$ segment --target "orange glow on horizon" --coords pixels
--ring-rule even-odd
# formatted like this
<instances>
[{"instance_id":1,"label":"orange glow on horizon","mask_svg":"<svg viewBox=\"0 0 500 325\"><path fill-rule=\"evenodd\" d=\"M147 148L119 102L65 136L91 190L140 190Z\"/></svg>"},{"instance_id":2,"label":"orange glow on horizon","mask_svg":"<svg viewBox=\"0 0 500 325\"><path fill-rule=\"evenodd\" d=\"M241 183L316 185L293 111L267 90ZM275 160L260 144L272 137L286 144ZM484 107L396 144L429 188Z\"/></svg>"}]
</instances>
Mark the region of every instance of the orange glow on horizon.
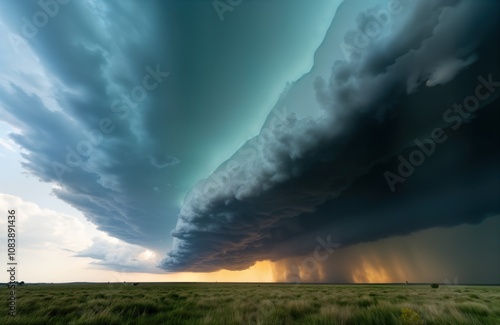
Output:
<instances>
[{"instance_id":1,"label":"orange glow on horizon","mask_svg":"<svg viewBox=\"0 0 500 325\"><path fill-rule=\"evenodd\" d=\"M236 271L222 270L214 272L205 273L199 272L160 273L153 274L148 273L109 272L106 281L115 282L172 282L274 282L274 275L272 265L273 263L269 261L260 261L246 270Z\"/></svg>"},{"instance_id":2,"label":"orange glow on horizon","mask_svg":"<svg viewBox=\"0 0 500 325\"><path fill-rule=\"evenodd\" d=\"M167 281L197 282L274 282L272 267L272 262L268 261L260 261L246 270L236 271L222 270L214 272L206 273L187 272L171 274L167 275Z\"/></svg>"}]
</instances>

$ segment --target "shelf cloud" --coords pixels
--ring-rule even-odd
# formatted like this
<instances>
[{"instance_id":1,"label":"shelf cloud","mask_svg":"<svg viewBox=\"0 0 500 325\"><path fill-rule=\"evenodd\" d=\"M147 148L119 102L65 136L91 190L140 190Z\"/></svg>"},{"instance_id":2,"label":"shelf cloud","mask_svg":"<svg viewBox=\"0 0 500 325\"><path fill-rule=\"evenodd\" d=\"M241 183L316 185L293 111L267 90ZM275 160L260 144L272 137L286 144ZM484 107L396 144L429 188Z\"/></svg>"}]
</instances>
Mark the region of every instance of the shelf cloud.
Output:
<instances>
[{"instance_id":1,"label":"shelf cloud","mask_svg":"<svg viewBox=\"0 0 500 325\"><path fill-rule=\"evenodd\" d=\"M329 235L331 241L345 246L413 232L433 227L475 223L500 212L499 136L492 121L497 120L500 72L493 47L499 27L494 17L499 8L497 1L407 1L405 11L392 17L385 29L347 60L336 61L327 80L317 76L311 85L322 110L319 114L300 118L292 113L279 122L268 120L257 137L250 140L208 178L199 182L185 199L173 233L173 248L161 265L165 270L206 272L221 269L242 270L261 260L274 260L307 254L313 251L316 237ZM364 30L377 8L359 14L357 30ZM344 41L354 47L353 33L347 33ZM453 116L464 121L459 129L451 121ZM295 89L293 84L283 96L293 96ZM336 32L332 27L325 37L331 37ZM479 88L483 99L474 96Z\"/></svg>"}]
</instances>

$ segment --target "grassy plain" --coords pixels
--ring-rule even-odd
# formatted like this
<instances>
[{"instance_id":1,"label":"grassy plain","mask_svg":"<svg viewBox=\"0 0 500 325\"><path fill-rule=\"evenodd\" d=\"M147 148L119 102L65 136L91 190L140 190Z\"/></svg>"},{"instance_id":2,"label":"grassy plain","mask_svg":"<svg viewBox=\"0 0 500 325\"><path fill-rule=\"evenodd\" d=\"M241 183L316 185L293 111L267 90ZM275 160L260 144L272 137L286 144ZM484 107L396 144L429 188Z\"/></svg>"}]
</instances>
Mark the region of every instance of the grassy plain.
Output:
<instances>
[{"instance_id":1,"label":"grassy plain","mask_svg":"<svg viewBox=\"0 0 500 325\"><path fill-rule=\"evenodd\" d=\"M394 285L338 285L238 284L211 283L197 284L143 283L136 285L116 284L72 284L28 285L17 287L17 317L8 316L7 306L8 288L0 288L3 303L0 308L0 324L179 324L369 324L440 324L467 325L500 324L500 287L464 286L441 286L437 289L431 289L429 285L398 286Z\"/></svg>"}]
</instances>

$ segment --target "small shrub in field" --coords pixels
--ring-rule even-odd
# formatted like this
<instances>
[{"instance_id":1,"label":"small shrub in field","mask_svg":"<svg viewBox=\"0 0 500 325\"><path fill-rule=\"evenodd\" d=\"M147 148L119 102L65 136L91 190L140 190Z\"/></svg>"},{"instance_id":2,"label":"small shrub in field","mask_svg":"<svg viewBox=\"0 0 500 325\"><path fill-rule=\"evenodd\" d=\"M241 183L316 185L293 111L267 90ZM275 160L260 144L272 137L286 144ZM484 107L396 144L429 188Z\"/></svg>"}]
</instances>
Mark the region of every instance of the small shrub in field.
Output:
<instances>
[{"instance_id":1,"label":"small shrub in field","mask_svg":"<svg viewBox=\"0 0 500 325\"><path fill-rule=\"evenodd\" d=\"M435 288L433 289L439 288L439 284L435 283L432 283L431 286L431 288Z\"/></svg>"},{"instance_id":2,"label":"small shrub in field","mask_svg":"<svg viewBox=\"0 0 500 325\"><path fill-rule=\"evenodd\" d=\"M401 313L401 319L403 323L403 324L414 325L419 325L424 323L417 312L414 310L410 308L402 308Z\"/></svg>"}]
</instances>

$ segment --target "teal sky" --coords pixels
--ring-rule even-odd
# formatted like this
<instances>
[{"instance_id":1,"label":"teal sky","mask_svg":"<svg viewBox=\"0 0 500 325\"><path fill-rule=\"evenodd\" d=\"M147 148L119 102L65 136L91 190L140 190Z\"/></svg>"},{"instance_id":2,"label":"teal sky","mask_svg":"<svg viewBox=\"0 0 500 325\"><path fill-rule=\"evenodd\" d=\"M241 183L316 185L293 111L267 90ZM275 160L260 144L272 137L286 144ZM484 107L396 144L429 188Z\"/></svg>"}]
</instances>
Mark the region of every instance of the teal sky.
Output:
<instances>
[{"instance_id":1,"label":"teal sky","mask_svg":"<svg viewBox=\"0 0 500 325\"><path fill-rule=\"evenodd\" d=\"M270 111L287 83L295 80L311 69L315 51L322 41L336 9L336 4L329 1L319 1L313 6L297 1L292 1L286 6L279 2L245 2L233 12L226 13L227 19L221 24L208 2L183 2L177 1L165 5L160 19L165 21L165 30L170 30L163 38L172 39L171 48L167 50L172 61L166 61L172 74L170 93L160 97L166 105L166 119L148 121L149 128L158 132L157 137L162 139L185 164L179 176L179 185L186 184L190 187L201 178L208 176L213 170L236 151L244 142L257 134ZM171 20L163 18L163 12L172 13ZM162 123L163 129L155 124Z\"/></svg>"}]
</instances>

